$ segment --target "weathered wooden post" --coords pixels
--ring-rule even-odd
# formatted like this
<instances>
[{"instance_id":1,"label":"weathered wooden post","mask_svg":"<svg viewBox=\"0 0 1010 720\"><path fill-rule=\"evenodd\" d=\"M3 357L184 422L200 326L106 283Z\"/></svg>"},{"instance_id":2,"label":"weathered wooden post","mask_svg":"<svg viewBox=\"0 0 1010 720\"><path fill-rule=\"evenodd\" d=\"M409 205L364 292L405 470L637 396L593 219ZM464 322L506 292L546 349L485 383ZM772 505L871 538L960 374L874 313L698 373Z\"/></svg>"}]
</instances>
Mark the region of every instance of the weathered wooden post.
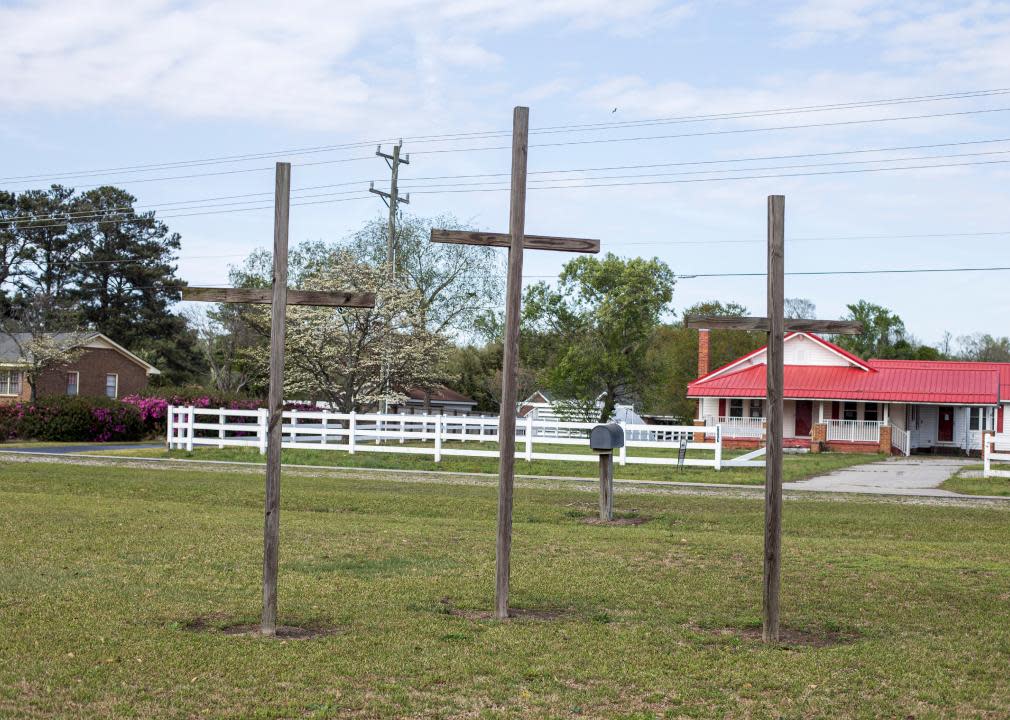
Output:
<instances>
[{"instance_id":1,"label":"weathered wooden post","mask_svg":"<svg viewBox=\"0 0 1010 720\"><path fill-rule=\"evenodd\" d=\"M289 206L290 202L290 163L276 163L273 266L272 289L230 288L183 288L182 299L188 301L223 303L271 304L270 360L266 441L266 463L263 576L263 602L261 629L262 635L274 635L276 630L277 604L277 582L279 547L279 516L282 428L284 349L286 329L286 306L290 304L311 306L367 308L375 305L374 294L343 291L289 291L287 287Z\"/></svg>"},{"instance_id":2,"label":"weathered wooden post","mask_svg":"<svg viewBox=\"0 0 1010 720\"><path fill-rule=\"evenodd\" d=\"M516 381L522 285L523 250L530 249L598 253L600 248L599 240L525 235L525 210L527 171L529 108L514 107L509 233L497 233L431 229L431 242L483 245L509 248L506 287L505 327L503 353L501 409L498 428L499 468L498 525L496 549L495 617L501 620L509 617L509 591L517 394Z\"/></svg>"},{"instance_id":3,"label":"weathered wooden post","mask_svg":"<svg viewBox=\"0 0 1010 720\"><path fill-rule=\"evenodd\" d=\"M784 318L784 196L774 195L768 197L767 222L768 237L767 268L768 317L688 316L685 323L687 327L703 330L728 329L767 331L766 359L767 409L765 504L765 528L763 562L763 591L762 595L763 641L771 643L779 642L779 607L781 563L782 465L784 400L784 344L786 332L820 332L834 334L858 334L862 332L862 323L847 321L826 321Z\"/></svg>"},{"instance_id":4,"label":"weathered wooden post","mask_svg":"<svg viewBox=\"0 0 1010 720\"><path fill-rule=\"evenodd\" d=\"M613 451L621 449L625 446L624 428L619 423L609 423L595 426L590 432L590 448L599 454L600 502L600 519L606 522L613 521Z\"/></svg>"}]
</instances>

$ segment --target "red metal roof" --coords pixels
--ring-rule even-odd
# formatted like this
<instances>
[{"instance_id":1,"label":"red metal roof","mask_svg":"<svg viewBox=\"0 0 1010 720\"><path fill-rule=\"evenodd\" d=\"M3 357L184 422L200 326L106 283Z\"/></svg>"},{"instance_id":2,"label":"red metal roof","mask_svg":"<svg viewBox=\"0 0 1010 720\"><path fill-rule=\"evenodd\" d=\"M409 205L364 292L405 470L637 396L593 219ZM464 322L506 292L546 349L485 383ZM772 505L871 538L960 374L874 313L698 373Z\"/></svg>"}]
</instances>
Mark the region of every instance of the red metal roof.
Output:
<instances>
[{"instance_id":1,"label":"red metal roof","mask_svg":"<svg viewBox=\"0 0 1010 720\"><path fill-rule=\"evenodd\" d=\"M1010 400L1010 363L988 363L945 361L887 360L864 361L815 335L804 334L860 366L847 365L829 366L786 365L784 397L798 399L846 400L951 404L993 405L1002 400ZM748 366L736 371L732 369L735 364L765 350L761 348L689 384L687 397L764 397L766 390L765 364Z\"/></svg>"}]
</instances>

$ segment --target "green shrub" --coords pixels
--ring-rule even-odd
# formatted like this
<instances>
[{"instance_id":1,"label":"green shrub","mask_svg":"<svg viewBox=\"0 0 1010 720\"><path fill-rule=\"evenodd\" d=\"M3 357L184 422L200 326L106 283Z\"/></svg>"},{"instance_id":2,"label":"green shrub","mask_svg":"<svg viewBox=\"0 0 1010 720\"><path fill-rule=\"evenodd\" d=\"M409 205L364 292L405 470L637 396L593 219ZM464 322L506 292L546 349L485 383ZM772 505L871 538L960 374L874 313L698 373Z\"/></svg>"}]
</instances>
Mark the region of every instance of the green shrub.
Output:
<instances>
[{"instance_id":1,"label":"green shrub","mask_svg":"<svg viewBox=\"0 0 1010 720\"><path fill-rule=\"evenodd\" d=\"M101 442L138 440L144 436L144 427L138 409L131 405L104 398L82 397L52 397L41 399L34 403L23 403L16 406L13 437L43 441L94 441Z\"/></svg>"}]
</instances>

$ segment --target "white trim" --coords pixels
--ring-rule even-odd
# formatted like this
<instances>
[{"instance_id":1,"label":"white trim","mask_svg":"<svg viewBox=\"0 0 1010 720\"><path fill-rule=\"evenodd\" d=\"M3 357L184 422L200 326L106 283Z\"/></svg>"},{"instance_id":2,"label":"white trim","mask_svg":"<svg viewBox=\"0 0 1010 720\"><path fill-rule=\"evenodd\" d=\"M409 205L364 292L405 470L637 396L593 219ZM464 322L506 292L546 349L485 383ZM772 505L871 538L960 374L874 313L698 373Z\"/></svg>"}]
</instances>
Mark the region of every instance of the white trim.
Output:
<instances>
[{"instance_id":1,"label":"white trim","mask_svg":"<svg viewBox=\"0 0 1010 720\"><path fill-rule=\"evenodd\" d=\"M118 373L105 373L105 387L104 396L113 399L118 399L119 395L119 390L118 385L119 377ZM108 381L110 377L115 377L115 387L114 394L110 396L108 393Z\"/></svg>"},{"instance_id":2,"label":"white trim","mask_svg":"<svg viewBox=\"0 0 1010 720\"><path fill-rule=\"evenodd\" d=\"M878 398L858 399L854 400L849 398L794 397L788 396L783 400L806 400L828 402L884 403L927 406L937 406L948 405L956 407L997 407L1001 404L1010 405L1006 400L1001 400L996 403L965 403L950 401L910 401L898 399L884 399ZM741 398L748 399L765 398L764 395L747 396L743 395L686 395L687 399L699 400L708 398L717 399Z\"/></svg>"},{"instance_id":3,"label":"white trim","mask_svg":"<svg viewBox=\"0 0 1010 720\"><path fill-rule=\"evenodd\" d=\"M152 365L123 347L104 334L99 332L95 332L82 341L79 346L84 347L89 343L98 338L112 346L111 349L115 350L129 359L145 368L147 375L156 375L161 374L159 370Z\"/></svg>"},{"instance_id":4,"label":"white trim","mask_svg":"<svg viewBox=\"0 0 1010 720\"><path fill-rule=\"evenodd\" d=\"M65 389L65 395L69 397L75 397L80 395L80 372L77 370L68 370L66 374L67 376L67 381ZM70 386L69 379L71 375L75 376L74 389L73 396L69 392Z\"/></svg>"},{"instance_id":5,"label":"white trim","mask_svg":"<svg viewBox=\"0 0 1010 720\"><path fill-rule=\"evenodd\" d=\"M15 366L0 368L0 373L8 373L13 376L13 383L16 388L16 392L9 393L9 392L0 393L0 397L20 398L23 387L23 383L25 382L24 373Z\"/></svg>"}]
</instances>

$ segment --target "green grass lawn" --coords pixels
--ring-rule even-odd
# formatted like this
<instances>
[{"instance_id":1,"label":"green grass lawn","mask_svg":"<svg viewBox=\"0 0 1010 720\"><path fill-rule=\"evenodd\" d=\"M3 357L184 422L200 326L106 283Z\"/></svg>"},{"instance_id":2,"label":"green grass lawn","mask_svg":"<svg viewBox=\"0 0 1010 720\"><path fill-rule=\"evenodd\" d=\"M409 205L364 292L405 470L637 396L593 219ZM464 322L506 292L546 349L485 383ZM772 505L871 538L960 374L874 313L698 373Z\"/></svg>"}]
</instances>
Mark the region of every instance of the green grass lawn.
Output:
<instances>
[{"instance_id":1,"label":"green grass lawn","mask_svg":"<svg viewBox=\"0 0 1010 720\"><path fill-rule=\"evenodd\" d=\"M983 469L983 464L964 466L959 472L944 482L940 487L953 492L972 495L1005 496L1010 496L1010 478L1000 478L964 477L968 473L981 473ZM994 464L992 468L1005 471L1010 471L1010 465L1000 465Z\"/></svg>"},{"instance_id":2,"label":"green grass lawn","mask_svg":"<svg viewBox=\"0 0 1010 720\"><path fill-rule=\"evenodd\" d=\"M1010 510L844 500L789 500L784 513L783 621L786 627L842 642L828 646L770 647L726 629L755 628L759 623L763 507L759 499L617 489L617 511L650 519L640 526L604 527L581 523L596 507L594 494L544 483L517 488L513 556L513 606L557 613L551 620L522 619L501 623L452 614L491 607L496 499L494 485L397 482L370 476L340 479L290 471L283 477L280 612L283 623L330 628L334 633L313 639L280 641L227 635L220 628L257 621L260 605L263 480L257 470L116 467L7 462L0 464L0 638L0 718L152 718L1004 718L1010 715Z\"/></svg>"},{"instance_id":3,"label":"green grass lawn","mask_svg":"<svg viewBox=\"0 0 1010 720\"><path fill-rule=\"evenodd\" d=\"M390 453L358 452L352 455L340 450L300 450L284 449L282 459L285 464L413 470L436 470L466 473L497 473L498 458L444 456L438 464L429 456ZM710 468L628 464L620 467L615 460L615 475L616 479L727 483L734 484L761 485L764 481L764 468L724 468L718 472ZM882 459L882 455L862 455L835 453L816 454L787 454L784 459L783 477L785 481L803 480L838 469ZM117 455L139 457L167 457L254 462L264 462L265 458L254 448L231 447L223 449L198 447L192 452L154 448L108 452ZM516 473L530 475L598 478L598 464L593 462L542 460L527 461L516 459ZM630 448L629 452L643 456L667 456L676 458L676 451L647 448ZM571 446L536 445L537 452L560 453L590 452ZM477 443L446 442L444 448L476 448ZM711 458L712 452L690 451L688 457ZM479 444L480 450L497 450L497 442ZM723 459L740 455L744 451L726 451Z\"/></svg>"}]
</instances>

